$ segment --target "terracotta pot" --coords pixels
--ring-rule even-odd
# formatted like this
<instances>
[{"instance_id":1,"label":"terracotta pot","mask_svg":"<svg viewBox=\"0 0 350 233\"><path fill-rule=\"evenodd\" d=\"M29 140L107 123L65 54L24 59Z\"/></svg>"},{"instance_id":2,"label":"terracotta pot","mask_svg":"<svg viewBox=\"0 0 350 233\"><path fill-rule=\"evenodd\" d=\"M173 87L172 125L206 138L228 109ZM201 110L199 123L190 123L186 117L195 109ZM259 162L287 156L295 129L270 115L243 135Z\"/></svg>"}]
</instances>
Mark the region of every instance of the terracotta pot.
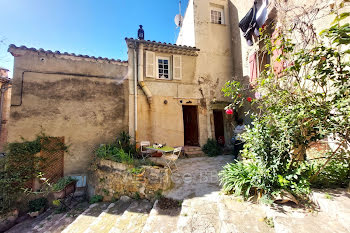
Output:
<instances>
[{"instance_id":1,"label":"terracotta pot","mask_svg":"<svg viewBox=\"0 0 350 233\"><path fill-rule=\"evenodd\" d=\"M16 209L9 213L2 216L0 216L0 232L4 232L14 226L18 217L19 213L20 212Z\"/></svg>"},{"instance_id":2,"label":"terracotta pot","mask_svg":"<svg viewBox=\"0 0 350 233\"><path fill-rule=\"evenodd\" d=\"M72 182L66 186L65 187L63 190L55 192L53 192L53 195L55 199L62 199L66 197L68 195L75 192L76 185L77 181L74 181Z\"/></svg>"}]
</instances>

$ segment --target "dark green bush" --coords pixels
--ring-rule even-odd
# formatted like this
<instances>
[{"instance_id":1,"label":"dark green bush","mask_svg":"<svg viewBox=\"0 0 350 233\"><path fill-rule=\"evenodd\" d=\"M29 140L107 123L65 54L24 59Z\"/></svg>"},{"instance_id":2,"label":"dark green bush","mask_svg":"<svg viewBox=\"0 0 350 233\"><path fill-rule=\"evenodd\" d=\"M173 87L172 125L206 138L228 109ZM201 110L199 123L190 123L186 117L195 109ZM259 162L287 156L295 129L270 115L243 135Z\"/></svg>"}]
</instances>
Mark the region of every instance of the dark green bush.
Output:
<instances>
[{"instance_id":1,"label":"dark green bush","mask_svg":"<svg viewBox=\"0 0 350 233\"><path fill-rule=\"evenodd\" d=\"M41 197L43 198L40 198L29 201L28 205L29 209L29 212L34 212L39 211L47 206L48 202L47 198Z\"/></svg>"},{"instance_id":2,"label":"dark green bush","mask_svg":"<svg viewBox=\"0 0 350 233\"><path fill-rule=\"evenodd\" d=\"M220 146L215 139L208 139L206 144L202 147L202 151L207 155L210 157L214 157L222 154L223 152L222 148Z\"/></svg>"},{"instance_id":3,"label":"dark green bush","mask_svg":"<svg viewBox=\"0 0 350 233\"><path fill-rule=\"evenodd\" d=\"M95 195L91 197L89 203L92 204L100 202L102 202L103 198L103 196L99 195Z\"/></svg>"},{"instance_id":4,"label":"dark green bush","mask_svg":"<svg viewBox=\"0 0 350 233\"><path fill-rule=\"evenodd\" d=\"M336 160L331 160L314 180L311 181L311 186L315 188L335 188L340 187L344 188L348 187L350 180L350 159L338 159ZM310 164L311 175L315 174L324 163L324 162L315 161Z\"/></svg>"}]
</instances>

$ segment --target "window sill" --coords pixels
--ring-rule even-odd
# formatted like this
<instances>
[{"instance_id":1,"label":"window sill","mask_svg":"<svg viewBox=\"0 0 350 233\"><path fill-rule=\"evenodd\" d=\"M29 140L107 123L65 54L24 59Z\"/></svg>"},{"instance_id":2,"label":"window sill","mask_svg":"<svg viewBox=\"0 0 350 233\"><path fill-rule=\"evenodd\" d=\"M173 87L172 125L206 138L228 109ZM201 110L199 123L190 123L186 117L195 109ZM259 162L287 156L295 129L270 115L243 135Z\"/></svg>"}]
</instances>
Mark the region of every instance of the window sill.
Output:
<instances>
[{"instance_id":1,"label":"window sill","mask_svg":"<svg viewBox=\"0 0 350 233\"><path fill-rule=\"evenodd\" d=\"M227 24L220 24L211 22L211 24L216 25L227 26Z\"/></svg>"}]
</instances>

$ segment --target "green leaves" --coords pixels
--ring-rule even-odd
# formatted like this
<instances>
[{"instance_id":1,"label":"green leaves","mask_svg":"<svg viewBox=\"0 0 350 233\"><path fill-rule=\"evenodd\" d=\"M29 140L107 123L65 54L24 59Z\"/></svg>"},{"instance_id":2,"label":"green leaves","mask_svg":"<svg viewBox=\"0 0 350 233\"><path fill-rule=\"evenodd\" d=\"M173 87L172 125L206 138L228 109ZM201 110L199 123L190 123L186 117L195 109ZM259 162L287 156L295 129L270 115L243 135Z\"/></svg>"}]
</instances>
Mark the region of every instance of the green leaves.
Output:
<instances>
[{"instance_id":1,"label":"green leaves","mask_svg":"<svg viewBox=\"0 0 350 233\"><path fill-rule=\"evenodd\" d=\"M345 12L343 13L339 14L341 15L337 15L333 22L331 23L332 25L336 24L350 16L350 12Z\"/></svg>"},{"instance_id":2,"label":"green leaves","mask_svg":"<svg viewBox=\"0 0 350 233\"><path fill-rule=\"evenodd\" d=\"M261 110L261 114L253 114L253 126L248 128L244 135L245 145L242 156L250 162L238 162L226 166L220 174L220 180L224 190L238 195L249 196L251 190L263 190L266 195L284 189L296 195L304 195L310 191L310 176L313 164L305 162L307 149L311 142L316 142L332 134L336 134L340 141L345 140L349 145L350 141L350 68L349 64L350 24L342 22L349 17L350 12L338 14L331 27L321 33L323 38L300 49L298 45L292 43L290 39L293 35L286 33L280 33L278 38L271 38L271 35L262 35L265 45L263 53L272 54L274 50L283 48L283 54L275 58L276 61L283 61L288 64L282 73L276 74L273 69L273 65L265 66L265 70L260 74L258 85L253 91L263 93L263 97L255 102ZM333 162L321 173L317 182L327 181L329 184L342 185L341 180L349 181L349 154L344 154L346 162L341 164ZM240 83L234 81L226 83L223 89L225 96L232 98L232 105L238 107L247 104L242 97L245 91Z\"/></svg>"}]
</instances>

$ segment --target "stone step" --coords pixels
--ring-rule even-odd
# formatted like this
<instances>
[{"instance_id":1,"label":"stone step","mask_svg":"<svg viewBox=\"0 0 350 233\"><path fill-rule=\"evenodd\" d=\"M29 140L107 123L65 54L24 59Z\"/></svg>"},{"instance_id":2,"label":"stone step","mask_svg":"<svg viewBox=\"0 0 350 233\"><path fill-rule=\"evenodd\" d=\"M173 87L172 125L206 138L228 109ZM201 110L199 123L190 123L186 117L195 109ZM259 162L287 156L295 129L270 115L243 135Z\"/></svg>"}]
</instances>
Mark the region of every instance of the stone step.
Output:
<instances>
[{"instance_id":1,"label":"stone step","mask_svg":"<svg viewBox=\"0 0 350 233\"><path fill-rule=\"evenodd\" d=\"M340 189L326 189L320 190L314 189L311 193L310 198L314 203L318 205L319 209L330 217L331 219L336 220L344 226L350 233L350 194L344 189L338 188Z\"/></svg>"},{"instance_id":2,"label":"stone step","mask_svg":"<svg viewBox=\"0 0 350 233\"><path fill-rule=\"evenodd\" d=\"M270 233L274 232L273 228L268 226L264 221L266 215L264 210L257 205L252 203L246 202L238 198L233 196L219 195L218 200L218 209L221 226L220 232L223 233L246 232L253 233Z\"/></svg>"},{"instance_id":3,"label":"stone step","mask_svg":"<svg viewBox=\"0 0 350 233\"><path fill-rule=\"evenodd\" d=\"M191 146L185 146L184 149L185 153L188 152L195 152L202 151L201 147Z\"/></svg>"},{"instance_id":4,"label":"stone step","mask_svg":"<svg viewBox=\"0 0 350 233\"><path fill-rule=\"evenodd\" d=\"M146 222L153 205L150 201L146 200L136 200L138 201L133 201L123 214L117 221L113 227L109 232L112 233L140 233L142 230Z\"/></svg>"},{"instance_id":5,"label":"stone step","mask_svg":"<svg viewBox=\"0 0 350 233\"><path fill-rule=\"evenodd\" d=\"M275 216L273 220L274 220L274 227L276 233L308 233L312 232L333 233L343 233L350 232L341 224L336 220L331 219L329 216L321 212L315 213L300 214L292 216ZM349 224L349 222L346 223Z\"/></svg>"},{"instance_id":6,"label":"stone step","mask_svg":"<svg viewBox=\"0 0 350 233\"><path fill-rule=\"evenodd\" d=\"M115 203L111 203L106 210L99 215L99 216L90 226L85 232L86 233L107 233L112 229L114 225L117 221L123 214L125 211L130 205L132 201L132 199L128 197L124 196L123 196Z\"/></svg>"},{"instance_id":7,"label":"stone step","mask_svg":"<svg viewBox=\"0 0 350 233\"><path fill-rule=\"evenodd\" d=\"M188 152L185 152L185 155L189 158L193 158L206 156L206 154L202 151L192 151Z\"/></svg>"},{"instance_id":8,"label":"stone step","mask_svg":"<svg viewBox=\"0 0 350 233\"><path fill-rule=\"evenodd\" d=\"M46 223L44 228L39 231L39 233L59 233L62 231L72 223L74 222L77 217L81 214L90 206L87 202L84 202L79 204L72 209L67 212L62 214L58 214L59 216L63 216L59 218L56 217L57 214L53 215L54 216L50 219L46 219L48 220L47 225Z\"/></svg>"},{"instance_id":9,"label":"stone step","mask_svg":"<svg viewBox=\"0 0 350 233\"><path fill-rule=\"evenodd\" d=\"M177 223L179 216L180 216L181 206L177 208L165 209L161 209L159 205L158 199L154 204L153 208L150 213L146 223L142 231L142 233L171 233L176 231Z\"/></svg>"},{"instance_id":10,"label":"stone step","mask_svg":"<svg viewBox=\"0 0 350 233\"><path fill-rule=\"evenodd\" d=\"M203 197L194 197L196 198L188 199L184 200L181 211L177 226L177 233L209 233L220 232L220 224L218 215L219 215L216 201Z\"/></svg>"},{"instance_id":11,"label":"stone step","mask_svg":"<svg viewBox=\"0 0 350 233\"><path fill-rule=\"evenodd\" d=\"M61 232L64 233L82 233L89 228L90 224L92 224L104 210L106 210L110 204L111 203L95 203L97 204L93 204L81 214L78 217L78 218L65 229Z\"/></svg>"},{"instance_id":12,"label":"stone step","mask_svg":"<svg viewBox=\"0 0 350 233\"><path fill-rule=\"evenodd\" d=\"M53 211L52 209L48 209L48 210L37 217L35 218L29 218L22 222L14 226L5 233L19 233L17 232L25 233L38 232L38 227L42 225L42 221L43 223L48 217L52 216Z\"/></svg>"}]
</instances>

